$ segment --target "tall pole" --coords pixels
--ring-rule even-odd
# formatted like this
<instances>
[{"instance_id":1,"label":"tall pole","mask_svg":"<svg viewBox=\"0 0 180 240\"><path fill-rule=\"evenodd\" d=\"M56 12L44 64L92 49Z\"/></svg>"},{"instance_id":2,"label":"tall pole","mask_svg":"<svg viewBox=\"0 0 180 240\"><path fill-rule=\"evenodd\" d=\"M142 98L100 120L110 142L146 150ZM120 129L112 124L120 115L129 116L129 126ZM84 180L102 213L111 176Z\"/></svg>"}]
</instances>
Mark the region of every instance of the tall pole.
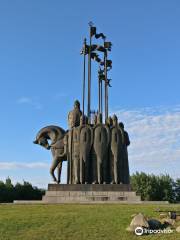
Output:
<instances>
[{"instance_id":1,"label":"tall pole","mask_svg":"<svg viewBox=\"0 0 180 240\"><path fill-rule=\"evenodd\" d=\"M108 119L109 114L108 110L109 112L109 106L108 108L109 102L108 103L109 99L108 101L109 96L108 89L109 88L108 83L108 81L106 85L108 86L106 87L107 89L106 97L107 101L106 99L107 103L107 114L106 119Z\"/></svg>"},{"instance_id":2,"label":"tall pole","mask_svg":"<svg viewBox=\"0 0 180 240\"><path fill-rule=\"evenodd\" d=\"M100 82L100 113L103 114L103 103L102 99L103 95L102 83L102 79Z\"/></svg>"},{"instance_id":3,"label":"tall pole","mask_svg":"<svg viewBox=\"0 0 180 240\"><path fill-rule=\"evenodd\" d=\"M101 85L100 80L101 82L100 78L100 74L99 72L98 81L98 113L101 113Z\"/></svg>"},{"instance_id":4,"label":"tall pole","mask_svg":"<svg viewBox=\"0 0 180 240\"><path fill-rule=\"evenodd\" d=\"M92 36L91 35L91 25L92 27L91 23L89 24L90 28L90 39L89 46L88 61L88 101L87 112L89 123L91 120L91 40Z\"/></svg>"},{"instance_id":5,"label":"tall pole","mask_svg":"<svg viewBox=\"0 0 180 240\"><path fill-rule=\"evenodd\" d=\"M99 72L98 77L98 113L101 113L102 115L102 71L100 67L98 74Z\"/></svg>"},{"instance_id":6,"label":"tall pole","mask_svg":"<svg viewBox=\"0 0 180 240\"><path fill-rule=\"evenodd\" d=\"M85 87L86 73L86 37L84 40L84 47L83 51L84 55L83 66L83 97L82 95L83 99L83 112L82 110L83 122L84 120L84 112L85 98Z\"/></svg>"},{"instance_id":7,"label":"tall pole","mask_svg":"<svg viewBox=\"0 0 180 240\"><path fill-rule=\"evenodd\" d=\"M104 56L104 67L105 81L105 96L104 94L105 100L105 121L107 120L108 116L108 88L107 73L107 51L105 51Z\"/></svg>"}]
</instances>

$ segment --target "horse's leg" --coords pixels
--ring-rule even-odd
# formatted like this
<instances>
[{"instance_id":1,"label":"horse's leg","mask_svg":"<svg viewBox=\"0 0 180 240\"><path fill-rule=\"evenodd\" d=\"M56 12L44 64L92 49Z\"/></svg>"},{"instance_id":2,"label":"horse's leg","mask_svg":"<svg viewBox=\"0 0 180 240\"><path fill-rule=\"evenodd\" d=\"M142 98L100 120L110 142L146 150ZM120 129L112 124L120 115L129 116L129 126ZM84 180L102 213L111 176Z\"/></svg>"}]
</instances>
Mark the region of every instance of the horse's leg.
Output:
<instances>
[{"instance_id":1,"label":"horse's leg","mask_svg":"<svg viewBox=\"0 0 180 240\"><path fill-rule=\"evenodd\" d=\"M57 180L54 174L54 170L55 170L59 163L59 158L57 157L56 156L53 160L52 164L50 168L50 173L53 178L54 181L57 182Z\"/></svg>"},{"instance_id":2,"label":"horse's leg","mask_svg":"<svg viewBox=\"0 0 180 240\"><path fill-rule=\"evenodd\" d=\"M61 177L62 165L62 161L60 161L57 168L58 184L61 182Z\"/></svg>"}]
</instances>

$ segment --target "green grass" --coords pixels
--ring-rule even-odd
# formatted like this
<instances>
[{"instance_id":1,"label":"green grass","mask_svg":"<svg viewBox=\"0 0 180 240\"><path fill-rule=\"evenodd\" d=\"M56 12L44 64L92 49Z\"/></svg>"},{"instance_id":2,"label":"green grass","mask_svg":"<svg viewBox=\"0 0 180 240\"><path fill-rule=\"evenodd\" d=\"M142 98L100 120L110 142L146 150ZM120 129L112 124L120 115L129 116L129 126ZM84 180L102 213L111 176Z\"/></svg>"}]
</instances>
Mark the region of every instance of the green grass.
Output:
<instances>
[{"instance_id":1,"label":"green grass","mask_svg":"<svg viewBox=\"0 0 180 240\"><path fill-rule=\"evenodd\" d=\"M142 212L147 216L157 218L158 214L155 210L159 206L155 205L123 205L117 204L111 205L107 204L101 205L75 205L71 204L57 205L15 205L11 204L9 205L0 205L0 240L75 240L101 240L99 239L108 240L114 240L155 239L162 240L160 239L176 240L180 239L180 234L174 231L172 234L157 234L139 237L125 230L132 218L131 214ZM162 209L173 209L180 210L180 206L172 205L168 205L159 207Z\"/></svg>"}]
</instances>

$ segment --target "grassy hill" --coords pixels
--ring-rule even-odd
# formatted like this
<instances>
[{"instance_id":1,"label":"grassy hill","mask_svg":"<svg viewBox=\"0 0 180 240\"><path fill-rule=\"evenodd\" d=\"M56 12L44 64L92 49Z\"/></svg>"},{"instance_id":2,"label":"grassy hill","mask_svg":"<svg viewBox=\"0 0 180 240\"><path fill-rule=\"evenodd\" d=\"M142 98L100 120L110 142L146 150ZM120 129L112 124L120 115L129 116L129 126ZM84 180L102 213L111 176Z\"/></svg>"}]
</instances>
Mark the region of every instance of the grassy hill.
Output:
<instances>
[{"instance_id":1,"label":"grassy hill","mask_svg":"<svg viewBox=\"0 0 180 240\"><path fill-rule=\"evenodd\" d=\"M123 205L117 204L111 205L107 204L101 205L74 205L70 204L56 205L17 205L9 204L7 205L0 205L0 240L22 240L20 239L29 240L82 240L125 240L129 239L133 240L142 239L159 239L157 240L166 239L171 240L180 239L180 234L174 231L172 234L157 234L145 236L136 236L132 233L126 232L126 228L132 219L131 214L142 212L147 216L157 218L158 214L155 210L157 209L158 205ZM162 205L160 209L175 209L180 211L180 206L176 205Z\"/></svg>"}]
</instances>

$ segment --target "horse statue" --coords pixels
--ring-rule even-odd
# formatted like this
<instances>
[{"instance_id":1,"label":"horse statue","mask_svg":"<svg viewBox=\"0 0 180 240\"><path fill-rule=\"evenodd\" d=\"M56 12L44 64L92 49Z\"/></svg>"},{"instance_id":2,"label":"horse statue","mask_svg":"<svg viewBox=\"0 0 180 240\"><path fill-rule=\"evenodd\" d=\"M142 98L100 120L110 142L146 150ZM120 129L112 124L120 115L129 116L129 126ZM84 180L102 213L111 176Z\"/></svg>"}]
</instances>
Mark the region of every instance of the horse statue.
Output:
<instances>
[{"instance_id":1,"label":"horse statue","mask_svg":"<svg viewBox=\"0 0 180 240\"><path fill-rule=\"evenodd\" d=\"M47 126L43 128L37 133L36 140L32 142L35 144L38 144L48 150L52 149L51 150L53 158L53 160L50 169L50 173L54 181L59 184L61 180L61 174L62 166L62 162L67 160L67 135L65 130L57 126L56 126L50 125L52 126ZM58 177L56 179L54 172L57 167L57 173ZM49 139L51 142L50 144L48 141Z\"/></svg>"}]
</instances>

